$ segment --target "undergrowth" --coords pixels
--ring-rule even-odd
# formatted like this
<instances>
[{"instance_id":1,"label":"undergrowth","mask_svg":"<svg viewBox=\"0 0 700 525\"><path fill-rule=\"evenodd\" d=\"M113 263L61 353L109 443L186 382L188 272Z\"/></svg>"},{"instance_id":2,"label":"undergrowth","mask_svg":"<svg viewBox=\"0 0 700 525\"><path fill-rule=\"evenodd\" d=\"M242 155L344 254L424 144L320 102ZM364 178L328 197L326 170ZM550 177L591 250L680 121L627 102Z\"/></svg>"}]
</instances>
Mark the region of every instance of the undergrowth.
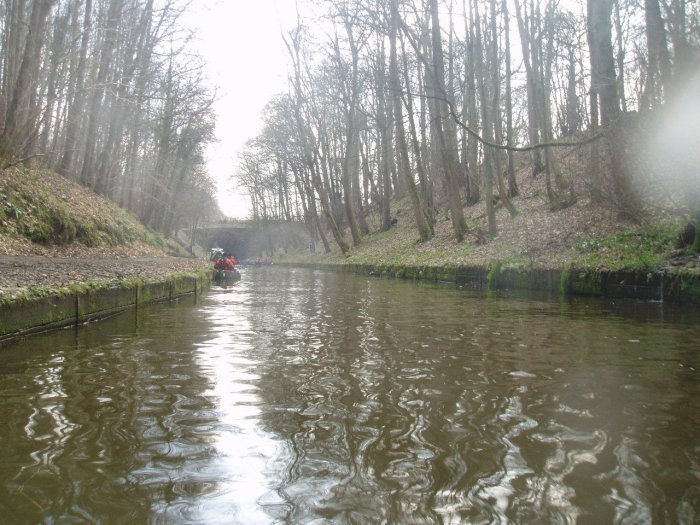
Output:
<instances>
[{"instance_id":1,"label":"undergrowth","mask_svg":"<svg viewBox=\"0 0 700 525\"><path fill-rule=\"evenodd\" d=\"M110 201L54 173L42 171L13 168L0 172L0 232L25 238L34 243L45 245L66 245L76 242L89 247L110 247L142 242L174 255L184 255L184 250L179 245L144 227L137 218Z\"/></svg>"},{"instance_id":2,"label":"undergrowth","mask_svg":"<svg viewBox=\"0 0 700 525\"><path fill-rule=\"evenodd\" d=\"M572 248L575 254L575 264L586 267L605 268L615 270L633 269L656 270L663 266L674 253L680 228L678 222L663 225L653 226L636 231L623 231L607 237L590 239L576 243Z\"/></svg>"}]
</instances>

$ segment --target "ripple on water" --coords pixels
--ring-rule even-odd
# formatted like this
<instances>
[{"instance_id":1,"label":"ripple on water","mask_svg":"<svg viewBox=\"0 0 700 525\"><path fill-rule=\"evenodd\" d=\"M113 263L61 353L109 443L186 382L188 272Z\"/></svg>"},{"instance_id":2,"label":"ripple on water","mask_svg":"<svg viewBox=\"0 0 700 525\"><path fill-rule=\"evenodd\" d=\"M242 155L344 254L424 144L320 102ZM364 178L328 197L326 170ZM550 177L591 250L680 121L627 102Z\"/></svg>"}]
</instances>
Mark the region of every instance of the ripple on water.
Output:
<instances>
[{"instance_id":1,"label":"ripple on water","mask_svg":"<svg viewBox=\"0 0 700 525\"><path fill-rule=\"evenodd\" d=\"M428 285L307 271L251 269L234 288L210 291L201 305L162 305L91 326L46 337L7 350L0 368L0 487L0 507L23 522L244 523L630 523L692 523L700 513L698 434L700 430L698 356L686 343L699 337L697 321L667 323L638 303L633 309L609 304L598 314L599 303L512 299ZM663 316L674 308L664 304Z\"/></svg>"}]
</instances>

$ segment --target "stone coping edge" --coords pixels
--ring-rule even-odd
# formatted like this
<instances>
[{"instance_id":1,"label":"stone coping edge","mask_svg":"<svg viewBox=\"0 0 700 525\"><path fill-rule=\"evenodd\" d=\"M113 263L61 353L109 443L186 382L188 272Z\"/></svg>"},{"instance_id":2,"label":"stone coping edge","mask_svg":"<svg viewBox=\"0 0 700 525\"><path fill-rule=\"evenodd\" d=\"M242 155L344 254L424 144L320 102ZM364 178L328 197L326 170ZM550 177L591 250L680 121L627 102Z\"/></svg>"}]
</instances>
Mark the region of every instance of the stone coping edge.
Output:
<instances>
[{"instance_id":1,"label":"stone coping edge","mask_svg":"<svg viewBox=\"0 0 700 525\"><path fill-rule=\"evenodd\" d=\"M393 265L292 263L276 263L281 266L304 267L399 279L454 283L474 290L531 290L557 293L563 296L575 295L691 303L700 304L700 274L687 271L649 272L645 270L605 270L572 268L562 269L512 268L504 267L497 263L490 266L426 267Z\"/></svg>"},{"instance_id":2,"label":"stone coping edge","mask_svg":"<svg viewBox=\"0 0 700 525\"><path fill-rule=\"evenodd\" d=\"M10 302L0 305L0 342L16 337L84 323L113 316L126 309L159 302L173 301L183 296L192 295L196 298L209 287L212 276L211 271L197 274L173 276L162 281L146 283L119 283L103 288L81 292L73 292Z\"/></svg>"}]
</instances>

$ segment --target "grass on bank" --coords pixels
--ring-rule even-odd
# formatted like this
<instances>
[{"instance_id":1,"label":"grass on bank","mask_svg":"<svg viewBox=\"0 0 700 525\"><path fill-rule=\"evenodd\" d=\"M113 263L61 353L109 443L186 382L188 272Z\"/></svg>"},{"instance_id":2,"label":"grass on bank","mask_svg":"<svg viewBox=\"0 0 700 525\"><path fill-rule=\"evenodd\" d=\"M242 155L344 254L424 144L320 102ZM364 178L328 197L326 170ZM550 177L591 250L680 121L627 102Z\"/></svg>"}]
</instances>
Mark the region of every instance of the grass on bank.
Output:
<instances>
[{"instance_id":1,"label":"grass on bank","mask_svg":"<svg viewBox=\"0 0 700 525\"><path fill-rule=\"evenodd\" d=\"M672 258L680 253L679 242L679 233L684 225L676 220L667 224L654 225L635 231L622 231L606 237L587 239L577 243L571 248L575 255L574 266L586 267L603 268L614 270L640 270L653 271L658 270L667 265Z\"/></svg>"}]
</instances>

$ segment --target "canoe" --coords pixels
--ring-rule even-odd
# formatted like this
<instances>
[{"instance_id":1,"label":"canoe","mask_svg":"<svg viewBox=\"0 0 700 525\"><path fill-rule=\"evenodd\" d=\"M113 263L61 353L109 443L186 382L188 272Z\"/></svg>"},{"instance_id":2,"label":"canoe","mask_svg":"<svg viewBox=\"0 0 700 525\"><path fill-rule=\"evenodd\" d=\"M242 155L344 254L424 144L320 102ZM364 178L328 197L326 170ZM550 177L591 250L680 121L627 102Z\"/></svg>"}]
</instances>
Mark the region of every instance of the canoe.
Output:
<instances>
[{"instance_id":1,"label":"canoe","mask_svg":"<svg viewBox=\"0 0 700 525\"><path fill-rule=\"evenodd\" d=\"M217 269L214 273L214 281L220 283L228 283L237 281L241 279L241 274L236 270L221 270Z\"/></svg>"}]
</instances>

